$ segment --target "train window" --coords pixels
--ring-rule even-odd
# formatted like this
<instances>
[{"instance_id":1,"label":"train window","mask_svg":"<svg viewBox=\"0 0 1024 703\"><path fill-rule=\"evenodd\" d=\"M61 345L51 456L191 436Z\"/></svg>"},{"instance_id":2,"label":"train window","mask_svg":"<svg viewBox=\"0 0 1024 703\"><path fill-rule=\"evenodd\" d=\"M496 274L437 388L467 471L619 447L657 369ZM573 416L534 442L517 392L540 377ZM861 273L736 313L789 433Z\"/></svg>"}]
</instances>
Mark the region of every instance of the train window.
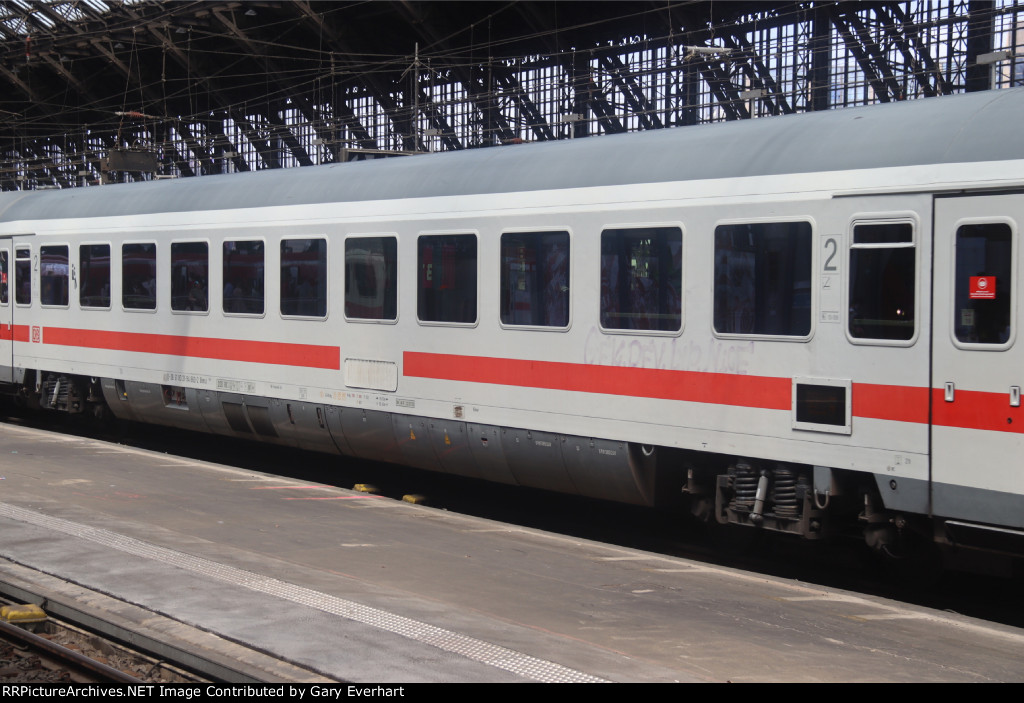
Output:
<instances>
[{"instance_id":1,"label":"train window","mask_svg":"<svg viewBox=\"0 0 1024 703\"><path fill-rule=\"evenodd\" d=\"M67 306L69 297L69 247L65 245L48 245L40 247L40 303L45 306Z\"/></svg>"},{"instance_id":2,"label":"train window","mask_svg":"<svg viewBox=\"0 0 1024 703\"><path fill-rule=\"evenodd\" d=\"M473 323L477 320L477 240L475 235L424 235L418 239L418 317L422 322Z\"/></svg>"},{"instance_id":3,"label":"train window","mask_svg":"<svg viewBox=\"0 0 1024 703\"><path fill-rule=\"evenodd\" d=\"M954 328L957 340L964 343L988 344L999 345L1009 341L1012 330L1011 310L1013 245L1011 227L1004 223L963 225L956 233L956 254Z\"/></svg>"},{"instance_id":4,"label":"train window","mask_svg":"<svg viewBox=\"0 0 1024 703\"><path fill-rule=\"evenodd\" d=\"M850 278L848 324L849 333L853 338L906 341L913 338L915 330L915 310L916 258L913 225L906 222L861 224L854 225L850 256Z\"/></svg>"},{"instance_id":5,"label":"train window","mask_svg":"<svg viewBox=\"0 0 1024 703\"><path fill-rule=\"evenodd\" d=\"M327 277L326 239L287 239L281 241L281 314L287 316L326 317Z\"/></svg>"},{"instance_id":6,"label":"train window","mask_svg":"<svg viewBox=\"0 0 1024 703\"><path fill-rule=\"evenodd\" d=\"M676 331L681 330L682 278L682 233L679 228L668 227L611 229L601 232L601 281L600 320L602 328L623 330Z\"/></svg>"},{"instance_id":7,"label":"train window","mask_svg":"<svg viewBox=\"0 0 1024 703\"><path fill-rule=\"evenodd\" d=\"M79 305L84 308L109 308L111 299L110 292L110 244L90 244L80 246L79 255Z\"/></svg>"},{"instance_id":8,"label":"train window","mask_svg":"<svg viewBox=\"0 0 1024 703\"><path fill-rule=\"evenodd\" d=\"M125 309L156 310L156 290L157 272L155 243L127 243L122 245L122 304Z\"/></svg>"},{"instance_id":9,"label":"train window","mask_svg":"<svg viewBox=\"0 0 1024 703\"><path fill-rule=\"evenodd\" d=\"M501 286L500 315L502 324L566 328L569 322L569 235L566 231L504 233L501 237Z\"/></svg>"},{"instance_id":10,"label":"train window","mask_svg":"<svg viewBox=\"0 0 1024 703\"><path fill-rule=\"evenodd\" d=\"M179 242L171 244L171 306L174 311L206 312L208 308L209 264L208 244L204 242Z\"/></svg>"},{"instance_id":11,"label":"train window","mask_svg":"<svg viewBox=\"0 0 1024 703\"><path fill-rule=\"evenodd\" d=\"M808 222L780 222L722 225L715 229L714 297L714 327L717 333L803 337L811 333L811 316L812 232Z\"/></svg>"},{"instance_id":12,"label":"train window","mask_svg":"<svg viewBox=\"0 0 1024 703\"><path fill-rule=\"evenodd\" d=\"M8 250L0 250L0 304L6 305L9 303L8 282L9 269Z\"/></svg>"},{"instance_id":13,"label":"train window","mask_svg":"<svg viewBox=\"0 0 1024 703\"><path fill-rule=\"evenodd\" d=\"M345 240L345 314L347 318L374 320L397 320L397 237L354 237Z\"/></svg>"},{"instance_id":14,"label":"train window","mask_svg":"<svg viewBox=\"0 0 1024 703\"><path fill-rule=\"evenodd\" d=\"M31 287L31 250L28 248L17 248L15 254L15 300L18 305L30 305L32 300Z\"/></svg>"},{"instance_id":15,"label":"train window","mask_svg":"<svg viewBox=\"0 0 1024 703\"><path fill-rule=\"evenodd\" d=\"M257 240L230 240L223 243L223 312L228 314L259 315L264 314L265 298L264 288L265 272L265 255L264 242Z\"/></svg>"}]
</instances>

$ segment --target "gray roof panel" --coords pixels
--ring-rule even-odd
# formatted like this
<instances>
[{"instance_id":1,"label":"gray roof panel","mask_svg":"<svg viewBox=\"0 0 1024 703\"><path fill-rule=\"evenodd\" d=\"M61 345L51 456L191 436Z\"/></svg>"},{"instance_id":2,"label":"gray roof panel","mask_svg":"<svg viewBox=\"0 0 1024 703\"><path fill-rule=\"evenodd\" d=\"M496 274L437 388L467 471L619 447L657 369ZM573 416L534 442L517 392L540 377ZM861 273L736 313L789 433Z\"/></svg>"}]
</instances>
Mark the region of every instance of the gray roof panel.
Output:
<instances>
[{"instance_id":1,"label":"gray roof panel","mask_svg":"<svg viewBox=\"0 0 1024 703\"><path fill-rule=\"evenodd\" d=\"M920 165L1024 159L1024 138L1020 126L1024 110L1024 88L1018 88L837 110L566 141L549 142L321 166L43 192L0 193L0 221L144 214L331 202L345 202L554 189Z\"/></svg>"}]
</instances>

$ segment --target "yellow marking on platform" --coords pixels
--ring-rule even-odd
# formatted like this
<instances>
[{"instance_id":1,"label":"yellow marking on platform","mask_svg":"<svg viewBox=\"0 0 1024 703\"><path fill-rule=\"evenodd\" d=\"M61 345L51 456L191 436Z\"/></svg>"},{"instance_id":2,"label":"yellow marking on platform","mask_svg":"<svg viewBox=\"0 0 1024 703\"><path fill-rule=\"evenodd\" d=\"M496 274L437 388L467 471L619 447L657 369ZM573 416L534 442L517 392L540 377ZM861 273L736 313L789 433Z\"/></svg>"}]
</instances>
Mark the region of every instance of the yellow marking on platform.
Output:
<instances>
[{"instance_id":1,"label":"yellow marking on platform","mask_svg":"<svg viewBox=\"0 0 1024 703\"><path fill-rule=\"evenodd\" d=\"M0 608L0 619L10 623L36 623L45 621L48 618L45 612L40 606L33 604L15 604L13 605L7 605Z\"/></svg>"}]
</instances>

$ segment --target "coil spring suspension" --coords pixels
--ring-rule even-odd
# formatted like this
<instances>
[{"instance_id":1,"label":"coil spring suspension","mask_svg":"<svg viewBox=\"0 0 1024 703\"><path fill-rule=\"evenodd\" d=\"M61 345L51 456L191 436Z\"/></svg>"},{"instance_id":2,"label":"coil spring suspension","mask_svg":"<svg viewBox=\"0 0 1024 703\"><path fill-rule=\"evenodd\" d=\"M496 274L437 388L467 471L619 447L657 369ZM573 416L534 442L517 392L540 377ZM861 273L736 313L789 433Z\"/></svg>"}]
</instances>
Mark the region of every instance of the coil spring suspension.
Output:
<instances>
[{"instance_id":1,"label":"coil spring suspension","mask_svg":"<svg viewBox=\"0 0 1024 703\"><path fill-rule=\"evenodd\" d=\"M73 413L82 412L85 406L81 384L76 378L54 373L46 373L38 387L39 403L42 408Z\"/></svg>"},{"instance_id":2,"label":"coil spring suspension","mask_svg":"<svg viewBox=\"0 0 1024 703\"><path fill-rule=\"evenodd\" d=\"M733 467L733 498L730 504L731 509L751 509L754 505L761 472L747 463L738 463Z\"/></svg>"},{"instance_id":3,"label":"coil spring suspension","mask_svg":"<svg viewBox=\"0 0 1024 703\"><path fill-rule=\"evenodd\" d=\"M41 406L48 409L59 409L63 410L68 408L70 384L66 377L53 374L48 374L43 383L40 390L40 394Z\"/></svg>"},{"instance_id":4,"label":"coil spring suspension","mask_svg":"<svg viewBox=\"0 0 1024 703\"><path fill-rule=\"evenodd\" d=\"M780 517L797 517L800 512L800 505L797 494L797 488L800 477L798 471L790 467L779 465L775 468L771 501L774 506L774 513Z\"/></svg>"}]
</instances>

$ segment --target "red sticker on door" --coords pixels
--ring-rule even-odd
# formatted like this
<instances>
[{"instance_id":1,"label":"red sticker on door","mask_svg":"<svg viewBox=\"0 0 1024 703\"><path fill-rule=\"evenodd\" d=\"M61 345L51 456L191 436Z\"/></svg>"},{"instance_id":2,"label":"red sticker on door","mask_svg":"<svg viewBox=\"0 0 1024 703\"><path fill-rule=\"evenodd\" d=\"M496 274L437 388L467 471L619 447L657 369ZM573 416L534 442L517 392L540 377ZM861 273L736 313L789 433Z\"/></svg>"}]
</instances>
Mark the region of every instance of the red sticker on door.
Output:
<instances>
[{"instance_id":1,"label":"red sticker on door","mask_svg":"<svg viewBox=\"0 0 1024 703\"><path fill-rule=\"evenodd\" d=\"M996 276L971 276L970 281L969 298L973 300L976 299L995 299L996 295Z\"/></svg>"}]
</instances>

